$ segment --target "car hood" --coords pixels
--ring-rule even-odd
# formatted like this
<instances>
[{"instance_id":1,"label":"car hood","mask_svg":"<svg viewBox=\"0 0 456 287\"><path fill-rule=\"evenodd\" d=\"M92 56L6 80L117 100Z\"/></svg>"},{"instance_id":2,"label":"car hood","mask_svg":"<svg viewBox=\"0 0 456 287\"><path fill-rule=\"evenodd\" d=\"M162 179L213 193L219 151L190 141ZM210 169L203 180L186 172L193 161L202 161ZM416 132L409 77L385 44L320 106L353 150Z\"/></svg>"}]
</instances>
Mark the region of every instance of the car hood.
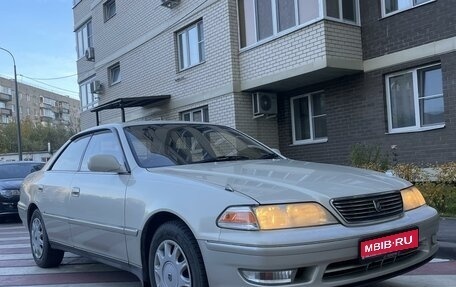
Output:
<instances>
[{"instance_id":1,"label":"car hood","mask_svg":"<svg viewBox=\"0 0 456 287\"><path fill-rule=\"evenodd\" d=\"M150 169L151 172L157 172L197 181L202 181L220 186L226 189L244 194L254 199L261 204L310 201L325 202L332 198L351 196L397 190L410 186L408 182L398 178L372 171L343 166L307 162L284 159L278 160L261 160L228 162L208 163L169 167L157 169Z\"/></svg>"},{"instance_id":2,"label":"car hood","mask_svg":"<svg viewBox=\"0 0 456 287\"><path fill-rule=\"evenodd\" d=\"M0 189L19 189L23 181L24 180L20 178L18 179L0 179Z\"/></svg>"}]
</instances>

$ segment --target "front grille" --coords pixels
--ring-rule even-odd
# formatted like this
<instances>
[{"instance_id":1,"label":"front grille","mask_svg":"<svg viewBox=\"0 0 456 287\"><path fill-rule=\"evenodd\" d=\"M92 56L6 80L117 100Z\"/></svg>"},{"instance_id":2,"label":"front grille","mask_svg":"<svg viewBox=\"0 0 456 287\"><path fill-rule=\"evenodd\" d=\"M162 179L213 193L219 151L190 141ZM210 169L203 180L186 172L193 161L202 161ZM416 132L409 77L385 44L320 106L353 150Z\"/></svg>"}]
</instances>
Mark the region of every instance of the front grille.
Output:
<instances>
[{"instance_id":1,"label":"front grille","mask_svg":"<svg viewBox=\"0 0 456 287\"><path fill-rule=\"evenodd\" d=\"M390 254L373 260L364 262L357 259L334 263L328 265L323 276L323 280L327 280L327 281L339 279L339 280L346 276L351 277L355 275L360 275L378 270L406 260L415 256L419 254L419 249L412 250L400 251L394 254Z\"/></svg>"},{"instance_id":2,"label":"front grille","mask_svg":"<svg viewBox=\"0 0 456 287\"><path fill-rule=\"evenodd\" d=\"M401 192L392 192L390 193L385 193L365 196L341 198L333 199L331 203L333 206L344 219L348 223L356 224L357 223L364 223L398 216L403 213L403 206Z\"/></svg>"}]
</instances>

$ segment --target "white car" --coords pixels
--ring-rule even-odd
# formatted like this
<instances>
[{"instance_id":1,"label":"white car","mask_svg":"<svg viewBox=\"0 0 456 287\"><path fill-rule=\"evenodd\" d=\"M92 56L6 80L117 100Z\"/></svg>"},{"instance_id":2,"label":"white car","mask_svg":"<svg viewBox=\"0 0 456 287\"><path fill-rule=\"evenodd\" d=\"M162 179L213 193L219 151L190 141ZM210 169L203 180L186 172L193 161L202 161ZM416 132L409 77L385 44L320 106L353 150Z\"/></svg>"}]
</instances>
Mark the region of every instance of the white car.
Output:
<instances>
[{"instance_id":1,"label":"white car","mask_svg":"<svg viewBox=\"0 0 456 287\"><path fill-rule=\"evenodd\" d=\"M61 148L42 170L27 177L22 186L18 207L21 218L30 232L33 255L38 266L51 267L59 265L66 250L133 272L145 285L164 286L336 286L381 280L409 271L429 261L437 251L438 214L432 207L427 206L419 190L406 181L377 172L347 167L299 161L288 159L243 133L224 126L201 123L175 122L136 122L99 126L77 134Z\"/></svg>"}]
</instances>

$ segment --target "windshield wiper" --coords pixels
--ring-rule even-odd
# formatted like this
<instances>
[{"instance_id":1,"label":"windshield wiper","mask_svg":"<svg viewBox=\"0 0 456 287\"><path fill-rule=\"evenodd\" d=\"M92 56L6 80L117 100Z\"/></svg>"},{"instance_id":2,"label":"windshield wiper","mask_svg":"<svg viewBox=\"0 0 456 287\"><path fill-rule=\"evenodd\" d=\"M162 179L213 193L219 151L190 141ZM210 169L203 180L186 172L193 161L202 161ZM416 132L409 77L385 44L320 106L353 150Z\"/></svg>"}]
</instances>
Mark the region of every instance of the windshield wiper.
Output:
<instances>
[{"instance_id":1,"label":"windshield wiper","mask_svg":"<svg viewBox=\"0 0 456 287\"><path fill-rule=\"evenodd\" d=\"M277 154L273 153L268 153L270 154L266 154L260 157L260 159L276 159L280 157Z\"/></svg>"},{"instance_id":2,"label":"windshield wiper","mask_svg":"<svg viewBox=\"0 0 456 287\"><path fill-rule=\"evenodd\" d=\"M245 160L249 160L250 158L245 156L241 156L237 155L238 156L220 156L213 158L192 162L195 163L200 163L215 162L230 161Z\"/></svg>"}]
</instances>

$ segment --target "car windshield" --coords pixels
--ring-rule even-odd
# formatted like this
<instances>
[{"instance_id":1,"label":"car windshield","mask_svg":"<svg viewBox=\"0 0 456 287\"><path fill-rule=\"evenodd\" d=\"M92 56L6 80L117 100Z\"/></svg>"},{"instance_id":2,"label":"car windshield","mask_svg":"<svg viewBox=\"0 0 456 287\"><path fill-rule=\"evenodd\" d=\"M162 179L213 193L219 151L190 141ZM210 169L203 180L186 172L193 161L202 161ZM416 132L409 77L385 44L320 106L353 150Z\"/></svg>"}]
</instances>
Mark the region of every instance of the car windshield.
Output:
<instances>
[{"instance_id":1,"label":"car windshield","mask_svg":"<svg viewBox=\"0 0 456 287\"><path fill-rule=\"evenodd\" d=\"M44 165L44 163L34 163L30 162L32 163L22 163L4 164L0 164L0 179L25 178L28 174L40 170Z\"/></svg>"},{"instance_id":2,"label":"car windshield","mask_svg":"<svg viewBox=\"0 0 456 287\"><path fill-rule=\"evenodd\" d=\"M280 157L275 153L261 144L231 128L220 126L204 124L154 124L152 125L134 126L125 128L126 135L133 153L139 165L146 168L176 165L194 164L199 163L224 161L269 159Z\"/></svg>"}]
</instances>

